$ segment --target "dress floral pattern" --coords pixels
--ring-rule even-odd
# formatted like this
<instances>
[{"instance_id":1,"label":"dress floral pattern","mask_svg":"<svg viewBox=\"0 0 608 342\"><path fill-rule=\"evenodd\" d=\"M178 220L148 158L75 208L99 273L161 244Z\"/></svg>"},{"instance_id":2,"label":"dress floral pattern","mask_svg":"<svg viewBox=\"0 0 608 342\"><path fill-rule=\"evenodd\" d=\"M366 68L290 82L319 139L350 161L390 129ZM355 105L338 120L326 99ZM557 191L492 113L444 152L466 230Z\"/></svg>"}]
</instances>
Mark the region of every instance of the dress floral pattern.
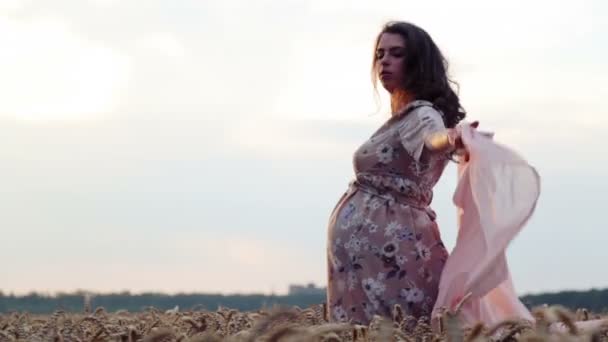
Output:
<instances>
[{"instance_id":1,"label":"dress floral pattern","mask_svg":"<svg viewBox=\"0 0 608 342\"><path fill-rule=\"evenodd\" d=\"M441 239L434 212L429 206L432 199L432 189L439 179L449 159L444 152L432 151L425 148L424 139L427 135L445 129L441 112L435 109L430 102L418 100L409 103L403 111L387 120L368 140L355 151L353 158L355 177L331 213L328 226L327 257L328 285L327 290L328 316L331 321L367 324L374 315L390 317L394 304L400 304L407 314L417 317L430 315L437 296L439 279L448 254Z\"/></svg>"}]
</instances>

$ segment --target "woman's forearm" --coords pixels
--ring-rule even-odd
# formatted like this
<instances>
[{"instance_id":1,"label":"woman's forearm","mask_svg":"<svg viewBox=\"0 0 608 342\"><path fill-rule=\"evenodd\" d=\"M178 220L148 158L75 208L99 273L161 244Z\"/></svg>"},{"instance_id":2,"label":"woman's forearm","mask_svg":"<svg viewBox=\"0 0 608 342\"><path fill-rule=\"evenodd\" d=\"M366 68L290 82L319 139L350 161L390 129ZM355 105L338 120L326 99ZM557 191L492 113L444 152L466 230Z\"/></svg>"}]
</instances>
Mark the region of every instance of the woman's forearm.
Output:
<instances>
[{"instance_id":1,"label":"woman's forearm","mask_svg":"<svg viewBox=\"0 0 608 342\"><path fill-rule=\"evenodd\" d=\"M455 150L455 144L454 140L450 137L450 133L449 129L447 129L442 131L430 134L426 137L425 141L425 145L427 149L435 151L440 151Z\"/></svg>"}]
</instances>

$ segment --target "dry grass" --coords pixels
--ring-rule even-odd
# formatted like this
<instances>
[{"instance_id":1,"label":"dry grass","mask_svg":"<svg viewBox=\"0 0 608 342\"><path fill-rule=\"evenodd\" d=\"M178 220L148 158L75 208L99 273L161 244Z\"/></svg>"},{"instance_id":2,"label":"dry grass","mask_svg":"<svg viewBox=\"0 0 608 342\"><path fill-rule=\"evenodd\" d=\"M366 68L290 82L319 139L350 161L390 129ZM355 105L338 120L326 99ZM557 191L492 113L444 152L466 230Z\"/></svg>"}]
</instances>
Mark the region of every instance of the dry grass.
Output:
<instances>
[{"instance_id":1,"label":"dry grass","mask_svg":"<svg viewBox=\"0 0 608 342\"><path fill-rule=\"evenodd\" d=\"M172 310L162 311L152 308L136 313L120 311L109 314L102 308L98 308L91 313L90 301L86 300L83 314L68 314L59 310L51 315L31 315L27 313L13 313L0 315L0 341L157 341L226 341L237 342L264 341L273 342L322 341L327 342L350 341L400 341L423 342L448 341L453 342L506 341L608 341L608 327L602 327L590 332L580 332L573 322L591 319L591 315L585 310L578 310L574 315L561 307L540 307L532 310L539 322L535 327L524 321L506 321L490 328L480 324L468 329L462 329L458 319L458 313L445 312L441 319L441 333L434 333L426 319L417 320L404 314L399 306L394 307L392 320L376 316L369 325L336 324L327 322L322 304L304 309L296 307L243 312L222 307L216 311L184 311ZM553 332L548 328L551 322L562 322L566 328L563 332Z\"/></svg>"}]
</instances>

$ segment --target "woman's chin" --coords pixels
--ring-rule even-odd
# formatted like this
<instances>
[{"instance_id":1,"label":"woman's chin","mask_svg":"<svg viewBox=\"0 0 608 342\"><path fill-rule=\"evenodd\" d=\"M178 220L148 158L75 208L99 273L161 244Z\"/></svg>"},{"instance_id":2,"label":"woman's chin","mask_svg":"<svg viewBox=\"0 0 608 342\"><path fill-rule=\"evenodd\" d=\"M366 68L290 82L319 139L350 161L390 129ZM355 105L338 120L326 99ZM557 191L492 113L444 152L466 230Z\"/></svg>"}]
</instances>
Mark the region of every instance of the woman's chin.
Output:
<instances>
[{"instance_id":1,"label":"woman's chin","mask_svg":"<svg viewBox=\"0 0 608 342\"><path fill-rule=\"evenodd\" d=\"M384 89L389 93L392 94L395 89L395 86L387 82L385 83L383 82L382 84Z\"/></svg>"}]
</instances>

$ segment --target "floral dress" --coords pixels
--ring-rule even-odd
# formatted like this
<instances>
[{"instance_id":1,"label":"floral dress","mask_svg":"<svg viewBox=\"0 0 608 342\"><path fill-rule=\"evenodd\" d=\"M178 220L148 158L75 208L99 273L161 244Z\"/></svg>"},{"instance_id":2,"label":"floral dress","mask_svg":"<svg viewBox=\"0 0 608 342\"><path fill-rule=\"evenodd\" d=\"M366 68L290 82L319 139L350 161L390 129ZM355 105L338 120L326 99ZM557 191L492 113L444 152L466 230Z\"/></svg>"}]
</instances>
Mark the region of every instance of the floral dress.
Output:
<instances>
[{"instance_id":1,"label":"floral dress","mask_svg":"<svg viewBox=\"0 0 608 342\"><path fill-rule=\"evenodd\" d=\"M432 189L439 179L449 160L447 152L429 150L425 147L424 140L426 135L445 130L442 113L428 101L416 100L408 104L400 113L393 116L356 150L353 157L355 176L331 213L328 226L327 257L328 266L327 308L330 321L367 324L374 315L389 317L395 304L400 304L406 314L417 317L430 315L437 297L440 274L449 255L441 239L434 212L429 206L433 195Z\"/></svg>"}]
</instances>

